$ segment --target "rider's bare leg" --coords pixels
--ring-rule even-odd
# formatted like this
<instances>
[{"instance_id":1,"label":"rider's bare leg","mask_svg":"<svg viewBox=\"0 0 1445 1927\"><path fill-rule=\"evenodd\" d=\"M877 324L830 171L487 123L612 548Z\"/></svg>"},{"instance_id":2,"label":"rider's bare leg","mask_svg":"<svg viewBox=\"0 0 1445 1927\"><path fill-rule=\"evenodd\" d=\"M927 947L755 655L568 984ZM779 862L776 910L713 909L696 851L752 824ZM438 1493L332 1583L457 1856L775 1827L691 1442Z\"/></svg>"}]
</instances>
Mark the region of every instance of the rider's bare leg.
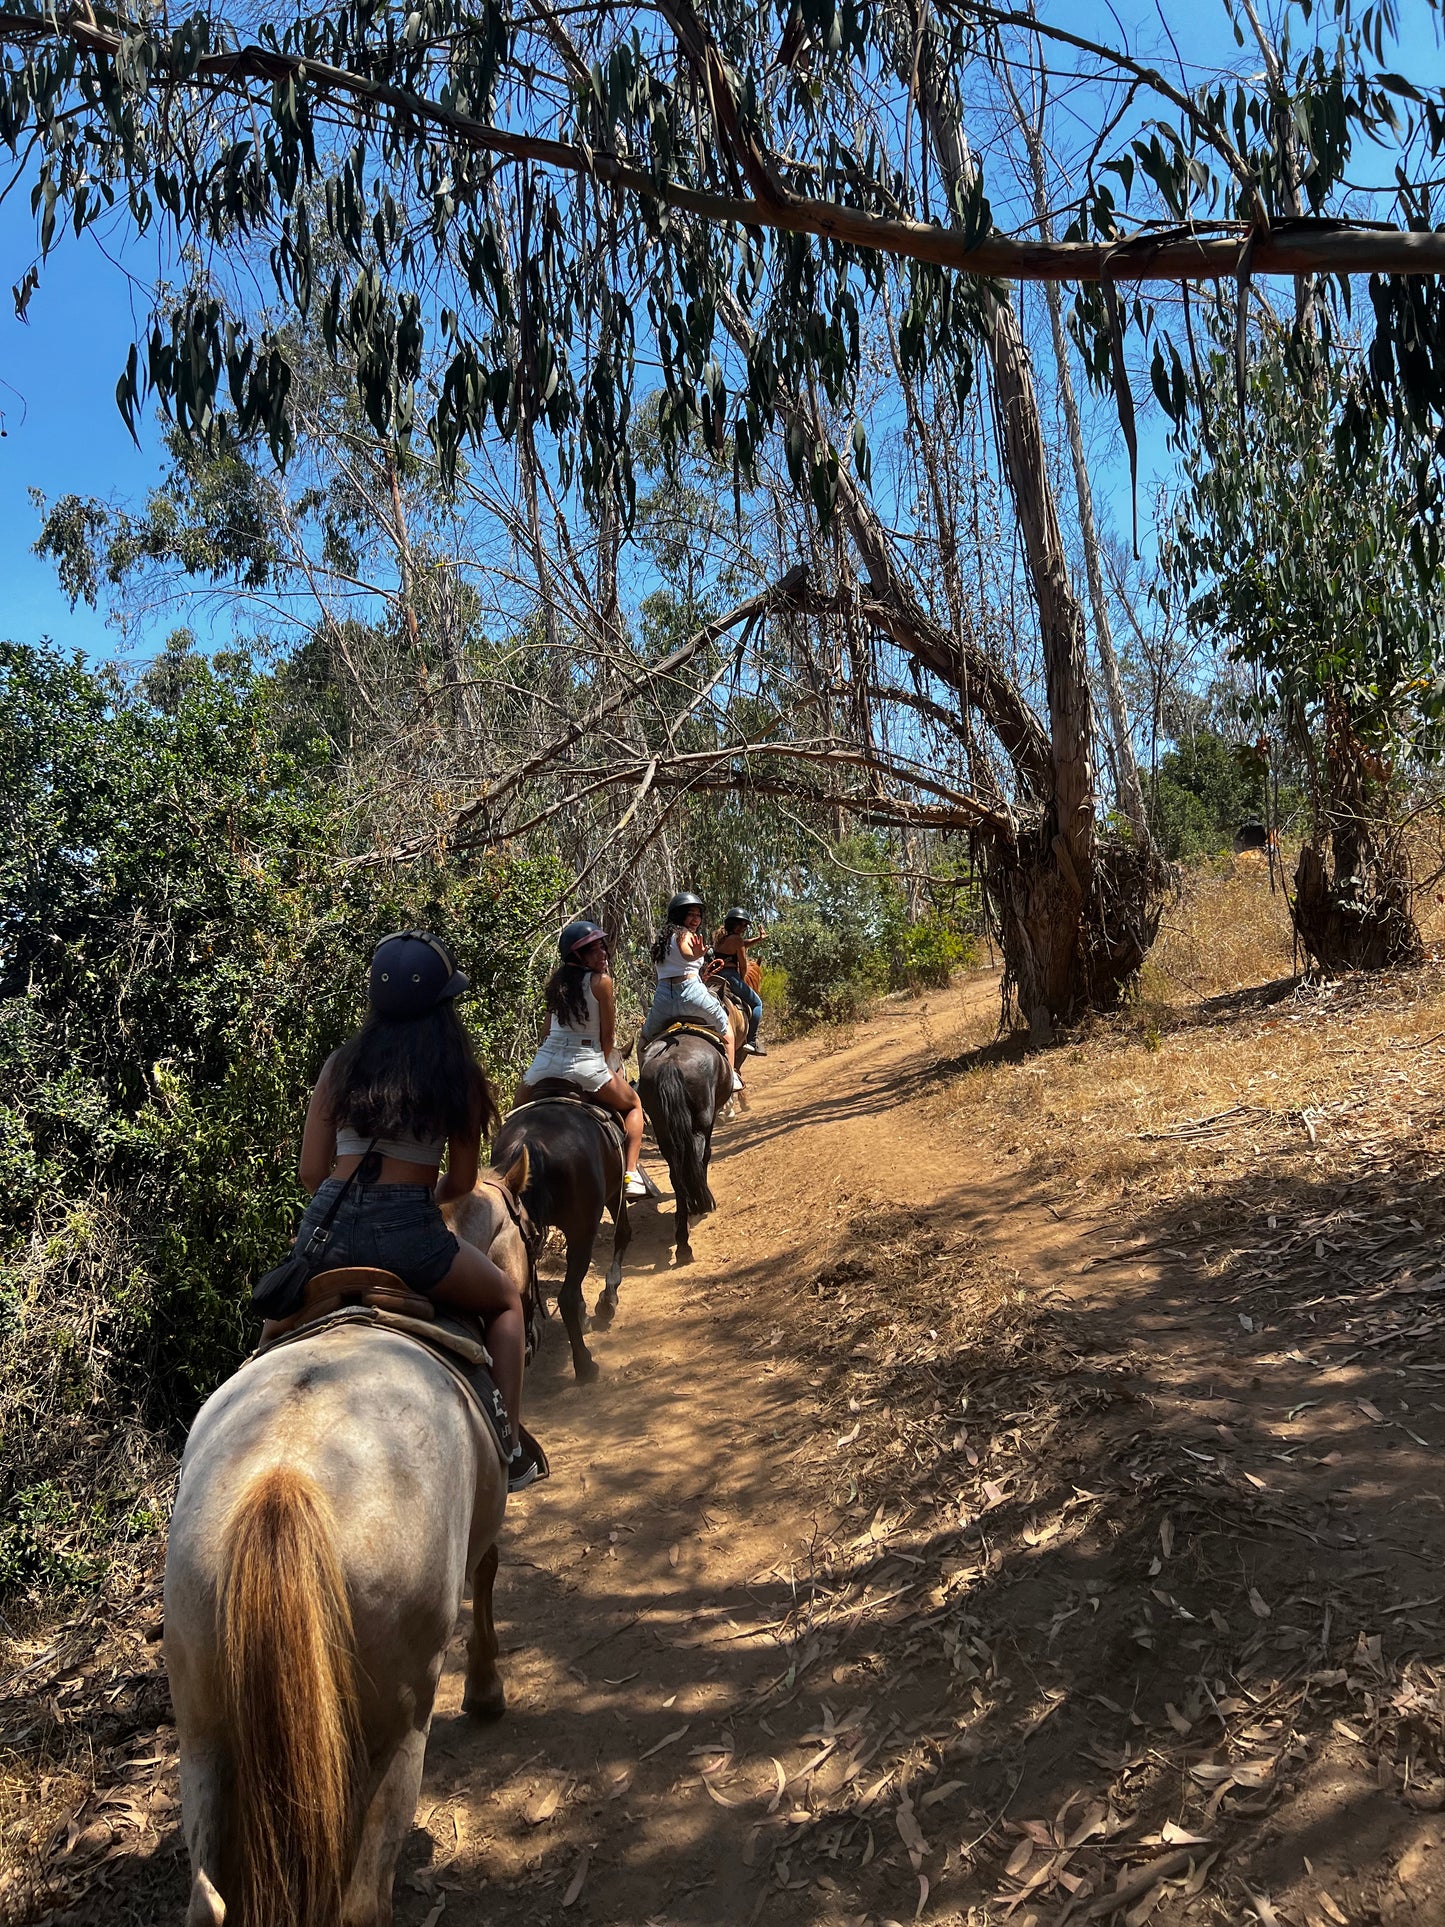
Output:
<instances>
[{"instance_id":1,"label":"rider's bare leg","mask_svg":"<svg viewBox=\"0 0 1445 1927\"><path fill-rule=\"evenodd\" d=\"M620 1114L624 1131L626 1172L629 1176L638 1172L644 1127L644 1117L638 1093L619 1071L613 1073L607 1084L600 1087L591 1095Z\"/></svg>"},{"instance_id":2,"label":"rider's bare leg","mask_svg":"<svg viewBox=\"0 0 1445 1927\"><path fill-rule=\"evenodd\" d=\"M515 1433L521 1422L525 1335L523 1311L518 1287L484 1252L462 1240L450 1269L429 1295L440 1305L477 1313L485 1322L487 1348L492 1354L495 1380Z\"/></svg>"}]
</instances>

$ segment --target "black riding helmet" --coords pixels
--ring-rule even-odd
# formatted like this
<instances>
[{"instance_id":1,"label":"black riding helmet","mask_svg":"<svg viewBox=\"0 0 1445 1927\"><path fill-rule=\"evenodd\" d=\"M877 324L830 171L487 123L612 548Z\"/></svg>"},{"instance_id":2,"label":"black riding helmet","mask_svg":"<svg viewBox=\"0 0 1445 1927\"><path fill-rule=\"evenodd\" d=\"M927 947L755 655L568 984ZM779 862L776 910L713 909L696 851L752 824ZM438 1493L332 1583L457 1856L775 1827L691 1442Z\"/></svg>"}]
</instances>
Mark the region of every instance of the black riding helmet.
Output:
<instances>
[{"instance_id":1,"label":"black riding helmet","mask_svg":"<svg viewBox=\"0 0 1445 1927\"><path fill-rule=\"evenodd\" d=\"M578 952L599 939L606 943L606 933L597 923L585 919L577 919L565 926L560 934L558 949L563 963L571 963Z\"/></svg>"},{"instance_id":2,"label":"black riding helmet","mask_svg":"<svg viewBox=\"0 0 1445 1927\"><path fill-rule=\"evenodd\" d=\"M705 906L702 898L694 893L686 892L677 892L669 901L666 912L666 919L669 924L680 924L684 916L693 909L703 910Z\"/></svg>"},{"instance_id":3,"label":"black riding helmet","mask_svg":"<svg viewBox=\"0 0 1445 1927\"><path fill-rule=\"evenodd\" d=\"M726 912L723 921L724 929L730 932L736 927L747 927L753 922L752 915L740 906L734 906Z\"/></svg>"},{"instance_id":4,"label":"black riding helmet","mask_svg":"<svg viewBox=\"0 0 1445 1927\"><path fill-rule=\"evenodd\" d=\"M459 969L449 948L432 934L410 929L391 933L380 941L370 963L368 994L371 1005L381 1015L391 1017L416 1017L466 992L470 979Z\"/></svg>"}]
</instances>

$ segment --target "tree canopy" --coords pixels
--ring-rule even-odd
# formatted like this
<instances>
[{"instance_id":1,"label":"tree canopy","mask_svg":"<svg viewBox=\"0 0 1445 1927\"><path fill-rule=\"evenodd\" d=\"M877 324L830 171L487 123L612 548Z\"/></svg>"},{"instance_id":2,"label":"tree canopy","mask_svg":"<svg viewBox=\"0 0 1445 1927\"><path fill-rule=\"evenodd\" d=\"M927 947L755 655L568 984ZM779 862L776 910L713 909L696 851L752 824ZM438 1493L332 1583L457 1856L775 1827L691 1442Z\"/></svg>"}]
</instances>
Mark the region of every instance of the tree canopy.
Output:
<instances>
[{"instance_id":1,"label":"tree canopy","mask_svg":"<svg viewBox=\"0 0 1445 1927\"><path fill-rule=\"evenodd\" d=\"M22 311L62 230L113 224L159 235L170 284L129 358L117 395L131 423L149 390L188 436L211 437L224 414L289 453L295 348L284 323L305 316L352 370L358 402L375 432L403 443L423 426L446 472L488 433L550 432L564 483L632 505L628 432L639 368L664 388L663 445L676 448L697 425L748 474L762 441L782 424L793 478L828 513L841 455L787 421L786 397L805 390L847 415L858 377L861 316L886 295L896 312L903 373L942 368L965 390L992 277L1040 275L1098 283L1075 313L1096 376L1115 385L1128 430L1126 331L1150 353L1155 392L1177 414L1190 388L1189 358L1149 303L1121 299L1118 282L1280 272L1336 274L1329 299L1348 303L1347 273L1372 272L1374 402L1429 415L1445 400L1440 288L1409 276L1445 264L1445 238L1430 231L1432 177L1445 144L1445 97L1392 71L1396 0L1293 0L1260 68L1251 0L1232 16L1242 64L1188 84L1124 43L979 0L783 0L763 10L724 0L558 9L544 0L424 0L409 12L360 1L291 11L0 10L0 137L32 182L41 253L16 282ZM996 64L1063 69L1099 131L1060 161L1048 186L1060 242L1008 231L968 127L975 94ZM850 458L866 473L861 429Z\"/></svg>"}]
</instances>

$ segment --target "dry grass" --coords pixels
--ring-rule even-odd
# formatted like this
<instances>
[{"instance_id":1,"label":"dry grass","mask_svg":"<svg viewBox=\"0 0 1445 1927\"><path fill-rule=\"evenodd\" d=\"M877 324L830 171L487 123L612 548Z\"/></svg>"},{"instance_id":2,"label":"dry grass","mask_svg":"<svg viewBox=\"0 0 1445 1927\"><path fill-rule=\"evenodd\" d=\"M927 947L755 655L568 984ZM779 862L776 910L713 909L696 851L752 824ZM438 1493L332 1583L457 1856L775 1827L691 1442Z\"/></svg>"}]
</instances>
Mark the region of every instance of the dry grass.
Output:
<instances>
[{"instance_id":1,"label":"dry grass","mask_svg":"<svg viewBox=\"0 0 1445 1927\"><path fill-rule=\"evenodd\" d=\"M1157 942L1146 965L1139 993L1142 1007L1173 1006L1291 975L1296 967L1291 924L1285 896L1277 881L1272 891L1269 866L1258 856L1245 855L1184 871L1180 895L1166 906Z\"/></svg>"},{"instance_id":2,"label":"dry grass","mask_svg":"<svg viewBox=\"0 0 1445 1927\"><path fill-rule=\"evenodd\" d=\"M1408 1128L1424 1150L1442 1134L1436 1055L1428 1049L1445 1029L1445 966L1433 962L1415 970L1320 984L1288 984L1291 957L1287 914L1263 867L1238 860L1229 868L1194 874L1168 916L1137 1003L1117 1018L1087 1025L1077 1038L1043 1057L981 1061L957 1082L956 1101L972 1117L986 1117L995 1149L1030 1176L1088 1196L1188 1193L1281 1161L1347 1162L1372 1140Z\"/></svg>"}]
</instances>

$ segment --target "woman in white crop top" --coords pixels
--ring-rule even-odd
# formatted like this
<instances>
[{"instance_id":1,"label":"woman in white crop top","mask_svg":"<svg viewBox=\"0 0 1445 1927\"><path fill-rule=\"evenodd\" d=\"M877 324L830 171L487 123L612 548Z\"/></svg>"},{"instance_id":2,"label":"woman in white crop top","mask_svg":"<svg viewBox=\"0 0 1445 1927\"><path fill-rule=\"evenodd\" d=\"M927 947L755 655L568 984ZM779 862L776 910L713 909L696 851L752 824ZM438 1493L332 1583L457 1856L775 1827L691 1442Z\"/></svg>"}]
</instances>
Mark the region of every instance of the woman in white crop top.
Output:
<instances>
[{"instance_id":1,"label":"woman in white crop top","mask_svg":"<svg viewBox=\"0 0 1445 1927\"><path fill-rule=\"evenodd\" d=\"M678 1021L704 1024L716 1033L724 1049L735 1092L743 1087L735 1066L733 1032L722 1003L702 979L707 947L701 933L705 906L702 899L689 892L678 892L669 902L663 927L657 932L651 952L657 971L657 989L643 1029L643 1039L650 1039Z\"/></svg>"},{"instance_id":2,"label":"woman in white crop top","mask_svg":"<svg viewBox=\"0 0 1445 1927\"><path fill-rule=\"evenodd\" d=\"M527 1101L540 1083L550 1079L566 1081L621 1115L625 1141L624 1195L636 1199L648 1195L639 1167L644 1121L638 1094L622 1074L622 1057L615 1047L615 1001L606 934L598 924L578 919L564 927L559 939L560 962L543 991L549 1018L548 1032L516 1092L518 1103Z\"/></svg>"},{"instance_id":3,"label":"woman in white crop top","mask_svg":"<svg viewBox=\"0 0 1445 1927\"><path fill-rule=\"evenodd\" d=\"M298 1232L298 1250L323 1220L345 1181L370 1149L374 1172L365 1170L340 1202L326 1246L326 1266L373 1266L396 1273L408 1287L443 1306L475 1313L484 1321L494 1374L517 1441L509 1480L514 1491L541 1476L542 1462L520 1424L525 1339L523 1310L517 1286L486 1253L455 1237L440 1208L469 1194L477 1181L481 1140L499 1122L496 1101L454 1005L469 983L444 945L425 933L405 930L383 940L373 956L369 984L370 1011L362 1029L326 1060L307 1111L300 1166L301 1183L313 1195Z\"/></svg>"}]
</instances>

